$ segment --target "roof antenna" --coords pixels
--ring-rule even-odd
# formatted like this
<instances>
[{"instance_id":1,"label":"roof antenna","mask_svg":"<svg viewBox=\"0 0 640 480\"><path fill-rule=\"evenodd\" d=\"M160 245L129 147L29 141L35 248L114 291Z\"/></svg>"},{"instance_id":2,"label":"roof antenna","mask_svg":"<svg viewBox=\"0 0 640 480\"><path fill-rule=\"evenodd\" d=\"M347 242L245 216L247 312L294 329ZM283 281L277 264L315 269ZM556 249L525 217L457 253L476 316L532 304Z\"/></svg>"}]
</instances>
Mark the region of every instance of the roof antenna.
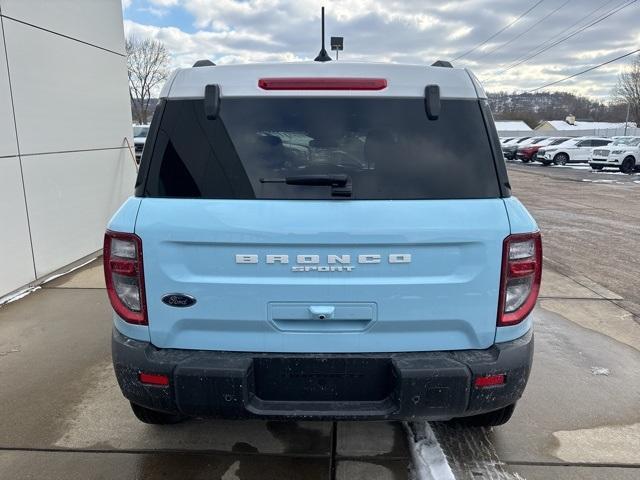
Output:
<instances>
[{"instance_id":1,"label":"roof antenna","mask_svg":"<svg viewBox=\"0 0 640 480\"><path fill-rule=\"evenodd\" d=\"M322 26L322 46L320 51L318 55L314 60L320 62L325 62L333 60L328 54L325 48L325 33L324 10L324 5L321 10Z\"/></svg>"}]
</instances>

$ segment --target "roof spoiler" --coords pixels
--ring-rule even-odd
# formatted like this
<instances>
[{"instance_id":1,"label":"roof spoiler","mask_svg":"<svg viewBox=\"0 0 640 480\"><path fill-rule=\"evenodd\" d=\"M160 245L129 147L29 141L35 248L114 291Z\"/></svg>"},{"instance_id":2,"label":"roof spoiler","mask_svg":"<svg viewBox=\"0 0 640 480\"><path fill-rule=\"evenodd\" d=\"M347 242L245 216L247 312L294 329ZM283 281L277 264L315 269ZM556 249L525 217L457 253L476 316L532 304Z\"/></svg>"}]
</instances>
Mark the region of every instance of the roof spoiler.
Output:
<instances>
[{"instance_id":1,"label":"roof spoiler","mask_svg":"<svg viewBox=\"0 0 640 480\"><path fill-rule=\"evenodd\" d=\"M215 63L210 60L206 59L202 59L197 61L193 64L192 68L210 66L215 66Z\"/></svg>"},{"instance_id":2,"label":"roof spoiler","mask_svg":"<svg viewBox=\"0 0 640 480\"><path fill-rule=\"evenodd\" d=\"M453 68L453 66L451 62L442 60L438 60L431 64L431 66L436 67Z\"/></svg>"}]
</instances>

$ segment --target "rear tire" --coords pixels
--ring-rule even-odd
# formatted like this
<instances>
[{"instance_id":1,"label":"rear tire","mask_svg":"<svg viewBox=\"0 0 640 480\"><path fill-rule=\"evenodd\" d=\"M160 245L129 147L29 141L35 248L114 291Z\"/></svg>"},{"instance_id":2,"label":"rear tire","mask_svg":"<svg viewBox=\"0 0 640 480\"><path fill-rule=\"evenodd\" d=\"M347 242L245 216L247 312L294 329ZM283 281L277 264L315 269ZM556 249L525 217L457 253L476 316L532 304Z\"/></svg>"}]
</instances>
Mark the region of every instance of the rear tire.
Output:
<instances>
[{"instance_id":1,"label":"rear tire","mask_svg":"<svg viewBox=\"0 0 640 480\"><path fill-rule=\"evenodd\" d=\"M181 415L162 412L149 409L133 403L131 403L131 407L134 414L140 421L147 424L162 425L166 425L175 424L184 421L187 417Z\"/></svg>"},{"instance_id":2,"label":"rear tire","mask_svg":"<svg viewBox=\"0 0 640 480\"><path fill-rule=\"evenodd\" d=\"M569 156L565 153L560 153L554 156L554 163L557 165L566 165L569 161Z\"/></svg>"},{"instance_id":3,"label":"rear tire","mask_svg":"<svg viewBox=\"0 0 640 480\"><path fill-rule=\"evenodd\" d=\"M627 174L630 174L634 172L635 166L635 159L630 156L625 158L619 168L620 172Z\"/></svg>"},{"instance_id":4,"label":"rear tire","mask_svg":"<svg viewBox=\"0 0 640 480\"><path fill-rule=\"evenodd\" d=\"M498 410L477 415L466 417L457 418L450 421L452 423L469 427L489 427L502 425L509 421L515 409L516 404L514 403Z\"/></svg>"}]
</instances>

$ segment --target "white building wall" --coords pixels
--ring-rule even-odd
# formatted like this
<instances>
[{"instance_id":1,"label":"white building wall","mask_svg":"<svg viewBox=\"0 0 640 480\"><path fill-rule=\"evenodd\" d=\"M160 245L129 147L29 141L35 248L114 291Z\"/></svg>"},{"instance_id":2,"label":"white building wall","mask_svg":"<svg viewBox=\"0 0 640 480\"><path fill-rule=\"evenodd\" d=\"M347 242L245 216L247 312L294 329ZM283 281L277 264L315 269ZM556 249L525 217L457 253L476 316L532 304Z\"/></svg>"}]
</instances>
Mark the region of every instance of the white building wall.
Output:
<instances>
[{"instance_id":1,"label":"white building wall","mask_svg":"<svg viewBox=\"0 0 640 480\"><path fill-rule=\"evenodd\" d=\"M132 134L124 48L124 35L120 0L0 0L0 16L3 40L0 44L0 212L0 297L40 279L100 249L105 224L122 201L131 194L135 180L135 166L125 142Z\"/></svg>"}]
</instances>

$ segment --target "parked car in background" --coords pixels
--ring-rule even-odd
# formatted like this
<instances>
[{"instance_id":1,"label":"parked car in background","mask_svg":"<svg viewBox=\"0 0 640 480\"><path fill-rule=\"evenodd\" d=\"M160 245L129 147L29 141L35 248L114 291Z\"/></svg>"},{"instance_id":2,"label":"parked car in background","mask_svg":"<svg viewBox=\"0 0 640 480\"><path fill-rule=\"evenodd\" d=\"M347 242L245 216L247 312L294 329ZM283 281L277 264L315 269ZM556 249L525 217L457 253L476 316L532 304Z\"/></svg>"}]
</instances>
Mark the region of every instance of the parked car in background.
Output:
<instances>
[{"instance_id":1,"label":"parked car in background","mask_svg":"<svg viewBox=\"0 0 640 480\"><path fill-rule=\"evenodd\" d=\"M507 159L512 160L516 158L516 154L518 146L523 143L531 139L533 137L517 137L503 144L502 148L503 152L503 156Z\"/></svg>"},{"instance_id":2,"label":"parked car in background","mask_svg":"<svg viewBox=\"0 0 640 480\"><path fill-rule=\"evenodd\" d=\"M144 146L149 130L149 125L133 125L133 136L135 152L136 160L139 164L143 150Z\"/></svg>"},{"instance_id":3,"label":"parked car in background","mask_svg":"<svg viewBox=\"0 0 640 480\"><path fill-rule=\"evenodd\" d=\"M594 147L606 146L613 141L609 138L595 137L578 137L554 146L546 147L544 151L544 156L539 157L544 166L553 163L557 165L564 165L568 163L585 163L590 161L591 151Z\"/></svg>"},{"instance_id":4,"label":"parked car in background","mask_svg":"<svg viewBox=\"0 0 640 480\"><path fill-rule=\"evenodd\" d=\"M619 169L622 173L632 173L636 168L640 167L640 137L618 137L606 148L593 148L589 164L595 170L601 170L606 167L611 167Z\"/></svg>"},{"instance_id":5,"label":"parked car in background","mask_svg":"<svg viewBox=\"0 0 640 480\"><path fill-rule=\"evenodd\" d=\"M504 138L500 138L500 141L501 145L504 145L514 139L514 137L502 137Z\"/></svg>"},{"instance_id":6,"label":"parked car in background","mask_svg":"<svg viewBox=\"0 0 640 480\"><path fill-rule=\"evenodd\" d=\"M563 143L572 139L571 137L549 137L544 143L536 152L533 157L531 161L542 161L546 148L555 146Z\"/></svg>"},{"instance_id":7,"label":"parked car in background","mask_svg":"<svg viewBox=\"0 0 640 480\"><path fill-rule=\"evenodd\" d=\"M549 145L558 140L556 137L549 137L536 142L535 143L525 144L518 147L516 156L524 163L530 162L535 160L538 151L542 147ZM569 138L565 138L561 140L564 141Z\"/></svg>"}]
</instances>

